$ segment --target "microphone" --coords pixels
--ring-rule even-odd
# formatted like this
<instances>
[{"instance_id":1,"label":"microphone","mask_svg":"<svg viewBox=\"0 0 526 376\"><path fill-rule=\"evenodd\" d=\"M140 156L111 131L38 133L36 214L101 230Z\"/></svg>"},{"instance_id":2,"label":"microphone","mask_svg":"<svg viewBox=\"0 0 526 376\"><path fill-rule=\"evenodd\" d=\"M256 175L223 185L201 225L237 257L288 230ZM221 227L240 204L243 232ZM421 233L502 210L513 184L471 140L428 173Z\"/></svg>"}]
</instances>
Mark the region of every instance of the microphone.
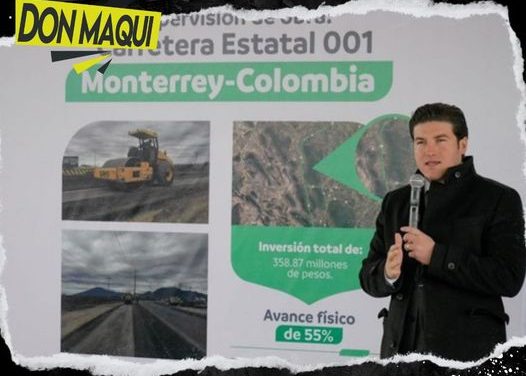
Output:
<instances>
[{"instance_id":1,"label":"microphone","mask_svg":"<svg viewBox=\"0 0 526 376\"><path fill-rule=\"evenodd\" d=\"M420 194L421 188L425 185L425 180L423 176L419 174L415 174L410 177L409 182L411 188L410 199L409 222L409 226L416 228L418 227L419 214Z\"/></svg>"}]
</instances>

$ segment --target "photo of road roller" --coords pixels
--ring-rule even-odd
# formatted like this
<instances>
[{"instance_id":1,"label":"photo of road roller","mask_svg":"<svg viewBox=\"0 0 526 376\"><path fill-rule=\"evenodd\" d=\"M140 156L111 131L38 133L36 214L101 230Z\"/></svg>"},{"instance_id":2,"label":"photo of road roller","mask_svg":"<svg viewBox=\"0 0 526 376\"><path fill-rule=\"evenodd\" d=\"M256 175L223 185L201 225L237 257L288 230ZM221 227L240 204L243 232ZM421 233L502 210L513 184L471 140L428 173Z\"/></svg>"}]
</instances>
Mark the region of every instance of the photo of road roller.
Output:
<instances>
[{"instance_id":1,"label":"photo of road roller","mask_svg":"<svg viewBox=\"0 0 526 376\"><path fill-rule=\"evenodd\" d=\"M174 223L208 223L210 123L205 121L128 121L99 121L86 124L73 135L64 151L62 165L62 216L64 220Z\"/></svg>"},{"instance_id":2,"label":"photo of road roller","mask_svg":"<svg viewBox=\"0 0 526 376\"><path fill-rule=\"evenodd\" d=\"M93 170L93 178L105 181L111 188L119 190L132 190L141 186L145 183L162 186L170 186L174 180L174 163L164 150L159 150L158 133L149 129L138 129L128 132L129 135L138 139L138 145L130 147L126 158L122 158L112 159L105 162L102 167L98 167Z\"/></svg>"}]
</instances>

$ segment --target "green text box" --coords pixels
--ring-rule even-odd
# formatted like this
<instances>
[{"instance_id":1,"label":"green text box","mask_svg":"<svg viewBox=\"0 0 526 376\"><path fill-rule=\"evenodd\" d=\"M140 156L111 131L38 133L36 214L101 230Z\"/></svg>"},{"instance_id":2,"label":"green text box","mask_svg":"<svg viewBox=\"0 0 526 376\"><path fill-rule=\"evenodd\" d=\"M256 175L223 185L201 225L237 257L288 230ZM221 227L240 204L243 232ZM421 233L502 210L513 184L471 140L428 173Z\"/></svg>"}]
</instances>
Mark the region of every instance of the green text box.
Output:
<instances>
[{"instance_id":1,"label":"green text box","mask_svg":"<svg viewBox=\"0 0 526 376\"><path fill-rule=\"evenodd\" d=\"M343 332L342 328L334 327L323 327L301 326L295 326L281 325L276 328L276 342L292 342L305 343L328 344L338 344L342 342Z\"/></svg>"},{"instance_id":2,"label":"green text box","mask_svg":"<svg viewBox=\"0 0 526 376\"><path fill-rule=\"evenodd\" d=\"M124 64L112 63L102 75L94 69L78 74L71 70L66 81L66 102L198 102L221 101L225 102L298 101L376 101L384 97L391 89L393 78L393 61L341 61L307 62L297 62L233 62L211 63L172 63Z\"/></svg>"},{"instance_id":3,"label":"green text box","mask_svg":"<svg viewBox=\"0 0 526 376\"><path fill-rule=\"evenodd\" d=\"M338 228L306 228L250 226L232 226L232 265L238 276L244 280L286 292L309 304L338 293L359 289L360 285L358 276L362 261L367 255L370 241L374 233L374 229Z\"/></svg>"}]
</instances>

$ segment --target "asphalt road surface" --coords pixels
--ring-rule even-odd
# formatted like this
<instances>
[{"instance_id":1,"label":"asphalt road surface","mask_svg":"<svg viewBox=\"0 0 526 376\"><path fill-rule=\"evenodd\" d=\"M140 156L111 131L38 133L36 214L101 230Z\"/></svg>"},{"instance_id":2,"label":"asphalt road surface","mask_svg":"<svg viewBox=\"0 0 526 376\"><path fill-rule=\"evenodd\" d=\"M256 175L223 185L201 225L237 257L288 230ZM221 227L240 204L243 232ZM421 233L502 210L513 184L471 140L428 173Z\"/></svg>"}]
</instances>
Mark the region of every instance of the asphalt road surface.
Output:
<instances>
[{"instance_id":1,"label":"asphalt road surface","mask_svg":"<svg viewBox=\"0 0 526 376\"><path fill-rule=\"evenodd\" d=\"M189 357L196 358L203 358L206 354L206 317L186 313L178 310L174 307L159 305L153 302L140 302L136 304L124 304L117 308L98 317L67 336L62 341L61 350L64 352L157 358L180 359Z\"/></svg>"},{"instance_id":2,"label":"asphalt road surface","mask_svg":"<svg viewBox=\"0 0 526 376\"><path fill-rule=\"evenodd\" d=\"M96 187L84 189L80 189L67 191L63 191L62 198L63 203L68 203L78 201L102 198L107 197L129 196L134 192L123 192L114 190L109 187L105 186L103 187ZM172 184L177 186L177 188L185 188L208 183L208 177L204 178L200 178L188 179L184 181L179 181ZM148 190L154 192L159 191L159 187Z\"/></svg>"},{"instance_id":3,"label":"asphalt road surface","mask_svg":"<svg viewBox=\"0 0 526 376\"><path fill-rule=\"evenodd\" d=\"M96 187L78 190L63 191L62 218L66 220L128 221L182 223L208 223L208 204L209 186L208 177L191 177L189 178L182 178L167 187L146 185L131 191L116 191L106 187Z\"/></svg>"}]
</instances>

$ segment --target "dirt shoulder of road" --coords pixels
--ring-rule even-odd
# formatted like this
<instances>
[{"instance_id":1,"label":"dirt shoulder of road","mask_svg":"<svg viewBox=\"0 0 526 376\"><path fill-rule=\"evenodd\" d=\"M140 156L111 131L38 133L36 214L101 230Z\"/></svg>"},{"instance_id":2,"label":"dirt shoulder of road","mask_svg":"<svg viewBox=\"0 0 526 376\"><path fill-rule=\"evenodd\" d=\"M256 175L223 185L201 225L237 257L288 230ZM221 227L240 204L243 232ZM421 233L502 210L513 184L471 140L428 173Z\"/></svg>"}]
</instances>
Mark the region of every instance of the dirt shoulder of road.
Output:
<instances>
[{"instance_id":1,"label":"dirt shoulder of road","mask_svg":"<svg viewBox=\"0 0 526 376\"><path fill-rule=\"evenodd\" d=\"M69 334L76 330L85 324L106 312L113 309L122 304L123 303L117 302L115 303L111 303L98 305L94 307L78 310L66 312L63 312L61 316L61 338L63 338Z\"/></svg>"}]
</instances>

